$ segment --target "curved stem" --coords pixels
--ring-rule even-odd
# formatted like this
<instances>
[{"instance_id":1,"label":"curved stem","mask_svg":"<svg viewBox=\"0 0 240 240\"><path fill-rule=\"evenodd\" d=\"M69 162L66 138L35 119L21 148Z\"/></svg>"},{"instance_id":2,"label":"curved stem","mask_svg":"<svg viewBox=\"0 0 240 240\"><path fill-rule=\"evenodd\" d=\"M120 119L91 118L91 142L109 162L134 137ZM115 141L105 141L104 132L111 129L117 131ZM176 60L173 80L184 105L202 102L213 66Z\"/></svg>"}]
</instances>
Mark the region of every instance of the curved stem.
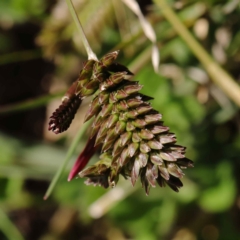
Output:
<instances>
[{"instance_id":1,"label":"curved stem","mask_svg":"<svg viewBox=\"0 0 240 240\"><path fill-rule=\"evenodd\" d=\"M5 235L8 239L23 240L25 240L20 232L8 217L6 213L0 208L0 228L1 230Z\"/></svg>"},{"instance_id":2,"label":"curved stem","mask_svg":"<svg viewBox=\"0 0 240 240\"><path fill-rule=\"evenodd\" d=\"M174 11L170 8L165 0L154 0L154 1L161 11L164 16L171 24L180 37L185 41L188 46L203 65L206 70L211 78L215 83L217 85L224 91L227 96L231 99L240 107L240 87L227 72L216 63L196 39L192 35L185 26L180 20Z\"/></svg>"},{"instance_id":3,"label":"curved stem","mask_svg":"<svg viewBox=\"0 0 240 240\"><path fill-rule=\"evenodd\" d=\"M96 54L93 51L90 46L85 34L82 26L80 21L78 17L75 9L71 0L66 0L66 2L70 11L71 14L80 33L83 44L87 52L88 58L88 60L92 59L98 61Z\"/></svg>"},{"instance_id":4,"label":"curved stem","mask_svg":"<svg viewBox=\"0 0 240 240\"><path fill-rule=\"evenodd\" d=\"M34 109L45 105L51 100L58 97L62 96L63 92L61 92L54 94L50 94L43 96L38 97L34 99L32 99L24 100L24 101L11 104L0 106L0 115L9 114L21 111L25 111L30 109Z\"/></svg>"},{"instance_id":5,"label":"curved stem","mask_svg":"<svg viewBox=\"0 0 240 240\"><path fill-rule=\"evenodd\" d=\"M92 121L89 121L83 125L78 132L73 141L71 144L70 148L69 148L65 158L61 165L60 166L54 177L51 182L43 198L45 201L49 197L57 183L61 176L69 161L73 155L76 148L78 144L86 130L89 126L91 122Z\"/></svg>"}]
</instances>

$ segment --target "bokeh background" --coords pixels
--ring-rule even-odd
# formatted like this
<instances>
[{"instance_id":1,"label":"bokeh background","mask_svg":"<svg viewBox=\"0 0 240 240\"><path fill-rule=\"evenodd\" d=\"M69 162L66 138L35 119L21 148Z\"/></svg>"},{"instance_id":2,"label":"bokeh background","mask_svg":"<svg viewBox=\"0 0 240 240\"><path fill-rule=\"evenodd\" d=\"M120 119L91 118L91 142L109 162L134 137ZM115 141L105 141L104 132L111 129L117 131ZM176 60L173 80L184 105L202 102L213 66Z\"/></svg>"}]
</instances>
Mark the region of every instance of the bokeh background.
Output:
<instances>
[{"instance_id":1,"label":"bokeh background","mask_svg":"<svg viewBox=\"0 0 240 240\"><path fill-rule=\"evenodd\" d=\"M87 129L79 143L77 149L49 199L44 202L43 197L55 173L62 163L78 129L82 127L84 114L90 100L84 102L69 130L65 133L57 135L47 131L48 118L54 109L60 104L62 94L77 77L83 62L87 57L78 32L65 2L61 0L0 0L0 240L55 240L60 239L77 240L120 240L129 239L152 240L156 239L173 240L240 240L240 234L240 116L239 107L213 82L204 68L185 42L179 36L162 14L162 10L156 3L149 0L137 0L145 16L151 23L156 33L161 59L159 74L154 72L151 61L151 43L146 37L142 30L136 15L119 0L74 0L75 5L90 44L99 57L115 49L121 50L118 61L127 66L135 73L135 77L144 87L142 92L153 97L152 105L163 114L164 123L177 135L178 143L187 147L187 157L194 161L195 168L185 170L184 186L178 194L167 188L153 188L147 197L139 182L132 188L130 181L120 180L117 188L105 190L99 187L85 186L83 178L67 182L67 175L78 154L83 148L88 136ZM202 1L188 0L166 1L190 31L217 63L229 73L236 82L240 82L240 5L238 0L206 0Z\"/></svg>"}]
</instances>

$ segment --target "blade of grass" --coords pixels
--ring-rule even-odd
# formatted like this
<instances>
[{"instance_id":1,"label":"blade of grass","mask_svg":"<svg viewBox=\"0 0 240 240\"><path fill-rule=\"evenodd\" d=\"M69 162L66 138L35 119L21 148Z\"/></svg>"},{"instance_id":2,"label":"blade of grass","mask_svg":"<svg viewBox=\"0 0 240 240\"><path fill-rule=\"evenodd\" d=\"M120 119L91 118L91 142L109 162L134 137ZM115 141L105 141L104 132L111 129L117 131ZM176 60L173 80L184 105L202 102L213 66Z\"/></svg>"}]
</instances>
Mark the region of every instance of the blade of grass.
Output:
<instances>
[{"instance_id":1,"label":"blade of grass","mask_svg":"<svg viewBox=\"0 0 240 240\"><path fill-rule=\"evenodd\" d=\"M200 44L197 41L188 30L184 24L180 20L174 11L170 8L165 0L154 0L155 3L159 8L164 16L171 24L175 30L181 37L186 43L195 55L203 65L211 78L214 82L217 85L224 91L227 96L231 99L240 107L240 87L228 73L216 63Z\"/></svg>"},{"instance_id":2,"label":"blade of grass","mask_svg":"<svg viewBox=\"0 0 240 240\"><path fill-rule=\"evenodd\" d=\"M6 178L13 178L11 177L17 178L22 177L26 179L30 179L43 180L51 180L51 178L55 170L52 168L47 169L47 171L46 172L46 167L40 167L38 166L36 170L36 167L21 166L11 165L8 166L0 165L0 176Z\"/></svg>"},{"instance_id":3,"label":"blade of grass","mask_svg":"<svg viewBox=\"0 0 240 240\"><path fill-rule=\"evenodd\" d=\"M48 188L44 197L45 201L50 195L57 183L61 176L61 175L65 168L68 162L72 156L76 148L86 129L89 126L90 122L88 122L81 128L80 129L74 139L71 145L63 162L59 168L50 184L49 188ZM67 5L71 14L80 33L83 43L88 55L88 60L93 59L97 61L98 61L96 54L93 52L89 44L83 29L80 21L78 17L72 2L71 0L66 0Z\"/></svg>"},{"instance_id":4,"label":"blade of grass","mask_svg":"<svg viewBox=\"0 0 240 240\"><path fill-rule=\"evenodd\" d=\"M132 194L139 189L140 185L134 187L128 182L124 180L124 182L122 182L116 187L110 190L99 198L89 206L88 211L89 215L93 218L97 219L103 216L108 212L116 205Z\"/></svg>"},{"instance_id":5,"label":"blade of grass","mask_svg":"<svg viewBox=\"0 0 240 240\"><path fill-rule=\"evenodd\" d=\"M170 40L175 38L179 36L177 35L176 31L172 28L166 27L166 24L170 25L168 24L166 20L163 20L161 16L158 18L151 19L151 24L154 26L160 24L162 28L160 29L161 34L158 34L157 39L158 37L158 48L164 49L171 42ZM191 28L202 15L206 12L202 6L197 3L195 3L185 8L179 12L179 16L183 22L187 27L187 28ZM123 41L119 43L108 52L112 52L117 50L121 50L130 46L131 45L133 45L135 41L143 36L143 32L142 28L139 28L138 31ZM143 66L151 59L151 55L148 54L148 57L146 58L145 59ZM163 50L161 58L164 59L170 55L166 55ZM189 14L185 14L188 12L194 12L194 15L189 17ZM145 48L142 52L142 53L145 52ZM146 50L151 52L151 49Z\"/></svg>"},{"instance_id":6,"label":"blade of grass","mask_svg":"<svg viewBox=\"0 0 240 240\"><path fill-rule=\"evenodd\" d=\"M6 54L2 54L0 57L0 65L3 65L11 63L18 62L26 61L35 59L43 57L42 56L42 54L40 50L39 49L36 49L32 50L20 51Z\"/></svg>"},{"instance_id":7,"label":"blade of grass","mask_svg":"<svg viewBox=\"0 0 240 240\"><path fill-rule=\"evenodd\" d=\"M159 51L157 47L157 43L156 41L157 39L156 34L152 26L148 20L146 19L141 10L138 4L135 0L121 0L138 16L139 22L142 28L144 33L149 40L153 43L152 54L152 62L154 70L157 73L159 69L160 55Z\"/></svg>"},{"instance_id":8,"label":"blade of grass","mask_svg":"<svg viewBox=\"0 0 240 240\"><path fill-rule=\"evenodd\" d=\"M79 130L69 148L65 158L59 168L51 182L45 194L43 199L45 200L49 197L57 183L61 176L69 161L73 155L76 148L78 144L86 130L89 126L91 122L92 121L89 121L83 125Z\"/></svg>"},{"instance_id":9,"label":"blade of grass","mask_svg":"<svg viewBox=\"0 0 240 240\"><path fill-rule=\"evenodd\" d=\"M70 12L80 33L83 44L87 52L88 56L88 60L92 59L98 61L96 54L95 54L91 48L84 32L83 28L79 19L76 12L72 2L71 0L66 0L66 2L68 6Z\"/></svg>"},{"instance_id":10,"label":"blade of grass","mask_svg":"<svg viewBox=\"0 0 240 240\"><path fill-rule=\"evenodd\" d=\"M20 102L13 104L6 105L4 106L0 106L0 115L3 114L7 114L15 112L27 110L39 107L44 105L53 99L63 95L63 92L59 92L61 93L51 94L50 94L33 99Z\"/></svg>"},{"instance_id":11,"label":"blade of grass","mask_svg":"<svg viewBox=\"0 0 240 240\"><path fill-rule=\"evenodd\" d=\"M1 230L7 238L8 239L20 240L24 240L23 236L21 234L14 224L12 223L5 212L0 208L0 228Z\"/></svg>"}]
</instances>

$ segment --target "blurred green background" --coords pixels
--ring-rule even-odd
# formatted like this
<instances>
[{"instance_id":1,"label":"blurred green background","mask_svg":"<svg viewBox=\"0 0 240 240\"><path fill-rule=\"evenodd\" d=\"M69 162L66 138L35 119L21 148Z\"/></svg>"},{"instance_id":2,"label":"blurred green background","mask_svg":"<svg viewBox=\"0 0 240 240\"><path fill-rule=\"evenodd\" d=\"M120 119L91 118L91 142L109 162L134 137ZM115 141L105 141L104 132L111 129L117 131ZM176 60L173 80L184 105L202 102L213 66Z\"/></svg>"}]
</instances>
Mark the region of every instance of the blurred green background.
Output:
<instances>
[{"instance_id":1,"label":"blurred green background","mask_svg":"<svg viewBox=\"0 0 240 240\"><path fill-rule=\"evenodd\" d=\"M84 179L77 179L67 183L67 175L78 154L83 149L89 131L84 134L71 161L49 199L43 202L43 197L52 178L63 161L76 132L81 127L89 100L84 102L68 132L58 135L47 131L48 118L54 109L60 104L62 94L77 77L83 62L87 57L78 32L65 2L61 0L0 0L0 239L19 240L23 239L36 240L76 239L91 240L111 239L118 240L129 239L152 240L156 239L173 240L240 240L240 135L240 116L239 107L224 94L224 90L214 84L204 68L185 42L178 35L162 14L162 9L150 0L139 0L138 2L145 16L151 23L156 33L161 59L159 74L154 72L151 62L151 44L142 31L137 17L119 0L74 0L75 5L90 44L99 57L115 49L121 50L118 62L127 65L144 87L142 92L153 97L152 105L163 114L164 123L177 135L179 144L187 146L187 157L194 161L195 168L185 170L184 185L178 194L167 188L151 189L150 195L146 196L139 182L133 188L129 181L121 180L116 188L107 190L84 185ZM222 1L218 0L202 1L186 0L172 1L167 3L215 61L231 75L236 82L240 82L240 7L239 0Z\"/></svg>"}]
</instances>

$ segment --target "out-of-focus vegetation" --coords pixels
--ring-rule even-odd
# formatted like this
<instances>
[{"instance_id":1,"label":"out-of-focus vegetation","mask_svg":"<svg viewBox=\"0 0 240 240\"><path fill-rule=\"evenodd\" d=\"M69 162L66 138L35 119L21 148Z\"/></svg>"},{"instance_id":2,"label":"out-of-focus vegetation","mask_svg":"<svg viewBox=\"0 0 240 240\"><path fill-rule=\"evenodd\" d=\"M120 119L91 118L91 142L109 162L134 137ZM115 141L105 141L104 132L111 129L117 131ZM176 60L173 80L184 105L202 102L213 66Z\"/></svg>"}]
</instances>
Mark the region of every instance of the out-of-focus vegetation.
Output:
<instances>
[{"instance_id":1,"label":"out-of-focus vegetation","mask_svg":"<svg viewBox=\"0 0 240 240\"><path fill-rule=\"evenodd\" d=\"M42 200L49 183L63 160L74 136L82 124L88 100L83 105L67 133L55 136L47 131L48 117L61 101L58 96L76 79L86 55L77 31L66 4L63 0L12 0L0 2L0 202L0 239L39 239L44 240L67 239L134 239L215 240L240 239L240 159L240 116L239 107L224 94L224 90L215 85L209 77L204 67L162 14L162 9L150 1L138 1L145 16L152 24L157 36L161 59L159 74L154 73L150 60L151 44L142 32L138 18L119 0L74 0L75 4L90 44L99 57L115 49L121 49L118 61L126 65L136 74L135 78L144 85L142 92L153 97L152 105L163 114L163 120L177 136L179 144L187 146L187 157L195 161L195 168L185 170L184 186L178 194L167 188L151 189L150 196L146 197L139 183L133 188L128 181L122 179L115 189L106 190L84 185L84 179L78 179L71 182L66 181L69 169L86 142L88 130L80 141L76 152L50 198L46 201ZM240 80L240 5L238 0L221 1L217 0L205 1L196 1L181 0L167 2L184 24L216 62L230 74L238 84Z\"/></svg>"}]
</instances>

